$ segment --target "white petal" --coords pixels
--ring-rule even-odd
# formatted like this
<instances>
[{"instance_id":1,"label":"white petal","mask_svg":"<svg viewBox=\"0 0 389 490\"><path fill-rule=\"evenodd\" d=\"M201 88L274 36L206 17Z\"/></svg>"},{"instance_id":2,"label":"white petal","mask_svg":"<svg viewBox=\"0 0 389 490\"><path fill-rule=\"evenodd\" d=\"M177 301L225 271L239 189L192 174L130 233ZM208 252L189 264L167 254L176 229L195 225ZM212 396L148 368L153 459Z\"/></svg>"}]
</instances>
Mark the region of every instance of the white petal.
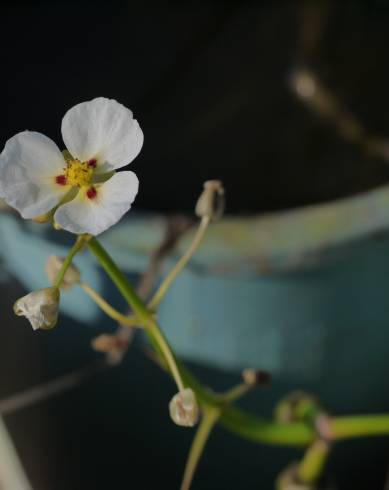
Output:
<instances>
[{"instance_id":1,"label":"white petal","mask_svg":"<svg viewBox=\"0 0 389 490\"><path fill-rule=\"evenodd\" d=\"M97 192L95 197L91 199L87 197L87 188L82 188L74 200L60 206L57 210L54 216L54 220L64 229L73 233L80 234L86 233L94 235L98 235L116 223L130 208L138 191L138 180L135 174L129 171L123 171L113 175L108 181L103 184L94 186Z\"/></svg>"},{"instance_id":2,"label":"white petal","mask_svg":"<svg viewBox=\"0 0 389 490\"><path fill-rule=\"evenodd\" d=\"M131 162L139 153L143 144L143 134L137 121L133 119L133 115L131 111L121 104L114 100L101 97L87 102L80 103L69 110L65 115L62 122L62 136L66 146L72 156L82 161L97 159L97 164L103 167L105 171L116 169L124 166Z\"/></svg>"},{"instance_id":3,"label":"white petal","mask_svg":"<svg viewBox=\"0 0 389 490\"><path fill-rule=\"evenodd\" d=\"M17 134L8 140L3 151L0 156L0 196L12 207L18 210L24 218L32 218L46 213L57 205L68 188L55 184L55 177L63 172L65 161L59 149L53 141L40 133L26 131Z\"/></svg>"}]
</instances>

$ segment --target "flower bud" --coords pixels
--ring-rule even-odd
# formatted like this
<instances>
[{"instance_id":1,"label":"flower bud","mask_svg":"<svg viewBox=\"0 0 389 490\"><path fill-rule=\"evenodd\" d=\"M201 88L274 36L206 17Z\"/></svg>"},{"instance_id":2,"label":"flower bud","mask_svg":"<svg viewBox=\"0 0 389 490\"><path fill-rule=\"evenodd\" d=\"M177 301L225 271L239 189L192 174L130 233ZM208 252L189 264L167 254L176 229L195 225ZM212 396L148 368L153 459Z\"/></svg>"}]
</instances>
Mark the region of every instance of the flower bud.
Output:
<instances>
[{"instance_id":1,"label":"flower bud","mask_svg":"<svg viewBox=\"0 0 389 490\"><path fill-rule=\"evenodd\" d=\"M195 210L196 215L201 218L203 217L207 217L212 220L215 221L221 218L224 212L225 206L225 193L222 182L217 180L209 180L204 183L204 189L197 202Z\"/></svg>"},{"instance_id":2,"label":"flower bud","mask_svg":"<svg viewBox=\"0 0 389 490\"><path fill-rule=\"evenodd\" d=\"M199 418L199 407L194 393L191 388L186 388L175 395L172 399L169 404L169 409L170 415L172 419L177 425L186 427L190 427L194 426L197 422Z\"/></svg>"},{"instance_id":3,"label":"flower bud","mask_svg":"<svg viewBox=\"0 0 389 490\"><path fill-rule=\"evenodd\" d=\"M267 371L261 370L256 370L251 368L247 368L242 371L242 376L243 380L247 385L254 386L261 386L269 384L271 380L271 375Z\"/></svg>"},{"instance_id":4,"label":"flower bud","mask_svg":"<svg viewBox=\"0 0 389 490\"><path fill-rule=\"evenodd\" d=\"M291 80L291 84L293 89L299 97L305 99L309 99L313 98L316 94L317 90L317 83L312 73L308 69L302 68L292 73Z\"/></svg>"},{"instance_id":5,"label":"flower bud","mask_svg":"<svg viewBox=\"0 0 389 490\"><path fill-rule=\"evenodd\" d=\"M14 305L14 311L17 316L25 316L30 322L34 330L41 329L51 329L56 325L59 312L59 305L60 293L58 288L54 287L50 287L34 291L17 300Z\"/></svg>"},{"instance_id":6,"label":"flower bud","mask_svg":"<svg viewBox=\"0 0 389 490\"><path fill-rule=\"evenodd\" d=\"M54 283L58 273L63 265L65 259L54 255L51 255L47 260L45 267L45 271L47 276L52 284ZM76 284L80 282L81 275L79 269L75 265L71 264L67 270L61 285L61 288L66 289L70 289Z\"/></svg>"}]
</instances>

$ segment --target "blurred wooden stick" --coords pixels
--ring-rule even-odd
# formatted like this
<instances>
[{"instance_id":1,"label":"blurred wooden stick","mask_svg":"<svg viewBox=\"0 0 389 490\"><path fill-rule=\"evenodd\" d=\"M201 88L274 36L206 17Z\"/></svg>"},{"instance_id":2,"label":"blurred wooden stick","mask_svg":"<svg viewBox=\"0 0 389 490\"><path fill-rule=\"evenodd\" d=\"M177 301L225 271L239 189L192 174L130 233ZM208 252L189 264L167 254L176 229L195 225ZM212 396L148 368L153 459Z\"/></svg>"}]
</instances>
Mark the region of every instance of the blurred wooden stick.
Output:
<instances>
[{"instance_id":1,"label":"blurred wooden stick","mask_svg":"<svg viewBox=\"0 0 389 490\"><path fill-rule=\"evenodd\" d=\"M297 4L298 14L298 22L297 45L295 67L292 71L290 78L291 89L295 94L310 110L329 123L343 139L359 147L367 153L389 162L389 140L372 134L357 117L347 110L336 95L322 83L313 66L318 67L320 59L320 46L330 20L332 11L339 6L335 1L319 2L314 2L307 0Z\"/></svg>"},{"instance_id":2,"label":"blurred wooden stick","mask_svg":"<svg viewBox=\"0 0 389 490\"><path fill-rule=\"evenodd\" d=\"M9 397L0 400L0 416L7 415L21 409L26 408L47 398L57 395L78 385L90 378L94 375L108 367L104 357L68 374L58 377L51 381L34 386Z\"/></svg>"},{"instance_id":3,"label":"blurred wooden stick","mask_svg":"<svg viewBox=\"0 0 389 490\"><path fill-rule=\"evenodd\" d=\"M365 152L383 159L389 163L389 140L387 139L378 137L370 133L358 119L344 107L341 103L320 81L313 71L306 67L301 67L294 70L291 76L291 88L301 101L315 113L327 121L338 133L343 139L358 146Z\"/></svg>"},{"instance_id":4,"label":"blurred wooden stick","mask_svg":"<svg viewBox=\"0 0 389 490\"><path fill-rule=\"evenodd\" d=\"M32 490L32 487L28 479L17 453L2 417L0 415L0 490Z\"/></svg>"}]
</instances>

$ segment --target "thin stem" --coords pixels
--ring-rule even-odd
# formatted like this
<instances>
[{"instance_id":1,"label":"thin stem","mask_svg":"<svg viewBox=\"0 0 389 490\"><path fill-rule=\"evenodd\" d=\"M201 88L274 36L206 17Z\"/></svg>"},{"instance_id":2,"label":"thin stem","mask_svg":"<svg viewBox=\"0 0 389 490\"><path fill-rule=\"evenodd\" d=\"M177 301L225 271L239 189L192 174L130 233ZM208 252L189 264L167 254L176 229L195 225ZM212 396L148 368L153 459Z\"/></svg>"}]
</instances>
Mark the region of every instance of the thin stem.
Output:
<instances>
[{"instance_id":1,"label":"thin stem","mask_svg":"<svg viewBox=\"0 0 389 490\"><path fill-rule=\"evenodd\" d=\"M315 434L314 430L303 422L295 422L288 424L278 423L255 415L233 406L227 406L223 411L220 419L220 423L223 427L239 436L257 443L295 447L305 447L314 441Z\"/></svg>"},{"instance_id":2,"label":"thin stem","mask_svg":"<svg viewBox=\"0 0 389 490\"><path fill-rule=\"evenodd\" d=\"M367 436L389 435L389 414L376 414L374 415L356 415L336 417L332 417L330 423L330 430L336 440Z\"/></svg>"},{"instance_id":3,"label":"thin stem","mask_svg":"<svg viewBox=\"0 0 389 490\"><path fill-rule=\"evenodd\" d=\"M184 389L184 385L174 356L164 336L154 318L136 292L123 273L117 267L111 258L94 237L88 243L89 248L98 259L105 270L116 285L134 311L139 320L140 324L143 324L154 341L154 345L156 344L166 361L179 390L180 391Z\"/></svg>"},{"instance_id":4,"label":"thin stem","mask_svg":"<svg viewBox=\"0 0 389 490\"><path fill-rule=\"evenodd\" d=\"M180 391L184 390L184 384L173 353L167 341L162 332L155 321L153 320L148 322L147 327L146 327L151 335L152 335L158 344L161 350L172 375L176 383L179 390Z\"/></svg>"},{"instance_id":5,"label":"thin stem","mask_svg":"<svg viewBox=\"0 0 389 490\"><path fill-rule=\"evenodd\" d=\"M326 463L329 453L330 448L329 444L325 441L318 439L309 447L302 460L297 467L297 475L300 481L310 484L315 483L320 477Z\"/></svg>"},{"instance_id":6,"label":"thin stem","mask_svg":"<svg viewBox=\"0 0 389 490\"><path fill-rule=\"evenodd\" d=\"M125 276L116 265L108 254L97 240L97 239L93 237L87 243L89 250L93 253L100 263L103 268L131 307L142 324L145 320L147 322L151 317L147 308Z\"/></svg>"},{"instance_id":7,"label":"thin stem","mask_svg":"<svg viewBox=\"0 0 389 490\"><path fill-rule=\"evenodd\" d=\"M71 264L73 259L78 252L82 249L87 239L84 235L80 235L73 246L70 250L66 258L63 263L61 268L57 275L57 276L53 285L58 288L61 286L62 282L67 271Z\"/></svg>"},{"instance_id":8,"label":"thin stem","mask_svg":"<svg viewBox=\"0 0 389 490\"><path fill-rule=\"evenodd\" d=\"M252 390L254 386L246 383L242 383L235 386L226 392L220 395L219 396L220 400L224 402L225 403L232 403L239 399L248 393Z\"/></svg>"},{"instance_id":9,"label":"thin stem","mask_svg":"<svg viewBox=\"0 0 389 490\"><path fill-rule=\"evenodd\" d=\"M197 467L206 445L208 438L220 415L220 411L211 407L205 409L201 421L197 430L191 446L187 461L181 486L181 490L189 490Z\"/></svg>"},{"instance_id":10,"label":"thin stem","mask_svg":"<svg viewBox=\"0 0 389 490\"><path fill-rule=\"evenodd\" d=\"M121 313L111 306L105 299L100 296L98 292L94 290L91 286L83 282L80 282L79 285L90 298L94 300L97 305L110 317L118 322L122 325L133 327L139 327L139 320L134 316L127 316Z\"/></svg>"},{"instance_id":11,"label":"thin stem","mask_svg":"<svg viewBox=\"0 0 389 490\"><path fill-rule=\"evenodd\" d=\"M264 419L232 406L226 406L211 392L203 387L200 383L172 353L176 365L185 386L189 386L195 391L197 399L202 406L207 405L222 409L220 420L221 425L240 436L256 442L286 446L303 447L313 443L316 435L314 428L304 422L280 423ZM151 321L155 323L156 328L145 330L153 346L159 355L163 355L159 342L155 337L155 332L159 328L143 301L138 297L130 283L96 239L93 238L87 242L90 249L124 297L133 309L141 324L149 326ZM347 439L353 437L389 435L389 414L379 414L377 415L338 417L331 418L330 429L335 440Z\"/></svg>"},{"instance_id":12,"label":"thin stem","mask_svg":"<svg viewBox=\"0 0 389 490\"><path fill-rule=\"evenodd\" d=\"M200 245L210 222L210 218L206 216L201 219L201 220L198 228L190 245L184 254L175 265L165 278L156 292L148 304L148 308L153 311L155 311L170 287L172 283L178 275L187 264Z\"/></svg>"}]
</instances>

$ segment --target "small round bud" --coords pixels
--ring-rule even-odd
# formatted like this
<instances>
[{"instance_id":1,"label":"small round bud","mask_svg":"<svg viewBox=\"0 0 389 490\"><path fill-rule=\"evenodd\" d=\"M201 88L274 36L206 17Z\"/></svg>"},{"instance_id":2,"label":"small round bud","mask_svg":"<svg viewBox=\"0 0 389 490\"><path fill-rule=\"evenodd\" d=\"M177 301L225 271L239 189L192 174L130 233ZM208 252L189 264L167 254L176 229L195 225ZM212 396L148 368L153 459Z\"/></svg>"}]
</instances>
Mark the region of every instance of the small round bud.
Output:
<instances>
[{"instance_id":1,"label":"small round bud","mask_svg":"<svg viewBox=\"0 0 389 490\"><path fill-rule=\"evenodd\" d=\"M63 265L65 259L54 255L51 255L47 260L45 267L45 271L47 276L49 280L52 284L54 283L58 273ZM76 284L80 282L81 275L79 269L75 265L71 264L67 270L61 285L61 288L65 289L69 289Z\"/></svg>"},{"instance_id":2,"label":"small round bud","mask_svg":"<svg viewBox=\"0 0 389 490\"><path fill-rule=\"evenodd\" d=\"M258 370L247 368L242 371L242 376L243 380L247 385L256 386L261 386L269 384L271 380L271 374L266 371L262 370Z\"/></svg>"},{"instance_id":3,"label":"small round bud","mask_svg":"<svg viewBox=\"0 0 389 490\"><path fill-rule=\"evenodd\" d=\"M195 210L196 215L201 218L203 217L207 217L212 220L215 221L221 218L224 212L225 206L225 193L223 185L221 181L215 180L211 180L204 183L204 189L197 202Z\"/></svg>"},{"instance_id":4,"label":"small round bud","mask_svg":"<svg viewBox=\"0 0 389 490\"><path fill-rule=\"evenodd\" d=\"M25 316L30 322L34 330L41 329L47 330L53 328L56 324L58 319L60 294L59 289L55 287L51 287L34 291L17 300L14 305L14 311L17 316Z\"/></svg>"},{"instance_id":5,"label":"small round bud","mask_svg":"<svg viewBox=\"0 0 389 490\"><path fill-rule=\"evenodd\" d=\"M316 93L317 89L317 85L315 80L312 74L309 70L305 69L299 69L294 72L291 77L291 81L292 87L299 97L305 99L309 99L313 97Z\"/></svg>"},{"instance_id":6,"label":"small round bud","mask_svg":"<svg viewBox=\"0 0 389 490\"><path fill-rule=\"evenodd\" d=\"M172 399L169 404L169 409L170 415L172 419L177 425L185 427L191 427L195 425L198 421L199 417L199 407L194 393L191 388L186 388L175 395Z\"/></svg>"}]
</instances>

